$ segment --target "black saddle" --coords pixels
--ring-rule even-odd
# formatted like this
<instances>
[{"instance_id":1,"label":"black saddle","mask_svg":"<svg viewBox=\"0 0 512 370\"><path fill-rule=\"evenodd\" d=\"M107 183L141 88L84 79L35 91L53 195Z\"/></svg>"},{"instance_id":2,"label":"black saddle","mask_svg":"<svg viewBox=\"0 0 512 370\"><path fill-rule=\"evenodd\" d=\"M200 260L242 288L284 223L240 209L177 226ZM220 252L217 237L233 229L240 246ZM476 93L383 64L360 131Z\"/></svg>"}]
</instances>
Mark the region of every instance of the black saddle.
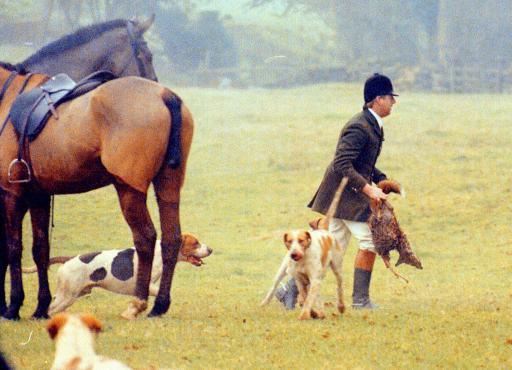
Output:
<instances>
[{"instance_id":1,"label":"black saddle","mask_svg":"<svg viewBox=\"0 0 512 370\"><path fill-rule=\"evenodd\" d=\"M102 84L117 77L109 71L98 71L88 76L76 83L70 77L65 74L58 74L43 84L35 88L28 92L21 93L15 100L11 107L9 116L14 127L18 135L19 146L17 158L13 160L9 166L8 173L8 178L10 183L23 183L31 181L31 167L30 160L26 161L22 159L25 149L26 141L33 141L43 129L52 114L57 120L59 117L56 108L58 105L82 95L92 90Z\"/></svg>"},{"instance_id":2,"label":"black saddle","mask_svg":"<svg viewBox=\"0 0 512 370\"><path fill-rule=\"evenodd\" d=\"M77 83L65 74L58 74L43 84L27 92L21 94L15 99L10 111L10 119L20 137L28 137L29 141L33 141L42 130L51 115L58 119L56 107L66 101L71 100L92 90L102 84L116 77L109 71L100 71L92 74L81 80Z\"/></svg>"}]
</instances>

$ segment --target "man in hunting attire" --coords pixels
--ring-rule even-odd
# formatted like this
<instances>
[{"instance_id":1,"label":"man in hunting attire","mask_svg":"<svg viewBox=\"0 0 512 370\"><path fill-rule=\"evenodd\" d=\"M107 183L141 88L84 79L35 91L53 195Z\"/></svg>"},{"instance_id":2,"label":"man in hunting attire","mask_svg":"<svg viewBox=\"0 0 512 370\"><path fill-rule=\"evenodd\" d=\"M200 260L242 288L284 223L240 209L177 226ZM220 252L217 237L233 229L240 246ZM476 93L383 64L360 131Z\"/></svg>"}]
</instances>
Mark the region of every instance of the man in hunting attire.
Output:
<instances>
[{"instance_id":1,"label":"man in hunting attire","mask_svg":"<svg viewBox=\"0 0 512 370\"><path fill-rule=\"evenodd\" d=\"M386 194L375 185L386 178L385 174L375 167L384 139L382 119L391 113L392 106L396 103L392 83L388 77L377 73L366 80L364 87L364 103L363 110L350 119L343 128L340 134L334 158L327 168L319 188L308 206L314 211L326 214L342 178L347 177L348 181L335 214L329 225L329 229L334 235L342 247L346 248L352 235L358 240L359 248L355 261L352 307L356 309L374 309L378 307L370 300L369 291L370 281L376 254L371 232L366 222L371 214L369 203L370 199L386 200ZM275 295L288 309L294 309L297 293L294 281L290 280L287 284L281 287Z\"/></svg>"}]
</instances>

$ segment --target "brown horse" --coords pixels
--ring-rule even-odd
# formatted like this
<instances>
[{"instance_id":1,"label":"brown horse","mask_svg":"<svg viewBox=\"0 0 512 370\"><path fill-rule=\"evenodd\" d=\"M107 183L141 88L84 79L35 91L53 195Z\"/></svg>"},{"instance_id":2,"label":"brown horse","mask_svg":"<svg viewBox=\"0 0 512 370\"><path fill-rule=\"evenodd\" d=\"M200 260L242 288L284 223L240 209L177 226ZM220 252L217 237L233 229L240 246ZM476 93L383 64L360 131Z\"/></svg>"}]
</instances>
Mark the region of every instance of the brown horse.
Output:
<instances>
[{"instance_id":1,"label":"brown horse","mask_svg":"<svg viewBox=\"0 0 512 370\"><path fill-rule=\"evenodd\" d=\"M7 122L0 136L0 186L3 190L3 202L5 214L5 239L7 248L0 251L0 257L8 256L11 278L10 304L2 315L8 319L19 319L19 311L24 299L21 269L22 241L22 221L26 211L30 210L33 232L33 257L38 269L39 284L38 305L33 315L34 318L46 318L51 296L48 281L49 245L48 236L50 197L53 194L79 193L113 184L118 194L122 212L131 230L139 259L135 299L122 315L132 319L146 308L156 232L146 205L147 191L150 184L154 185L161 220L163 272L160 288L150 317L166 313L171 303L170 290L180 244L179 202L193 131L193 119L188 109L175 94L158 83L137 77L127 77L113 80L80 97L62 104L57 109L58 119L51 117L46 127L24 152L24 159L31 162L33 180L27 183L10 183L8 176L9 163L18 155L17 135L10 121L5 121L14 100L27 77L20 72L7 87L7 82L16 67L7 63L0 63L0 89L7 88L0 105L0 122ZM181 162L175 169L168 165L171 127L180 127ZM45 75L35 74L28 82L26 92L49 78Z\"/></svg>"},{"instance_id":2,"label":"brown horse","mask_svg":"<svg viewBox=\"0 0 512 370\"><path fill-rule=\"evenodd\" d=\"M152 55L143 36L154 21L154 17L139 21L119 19L96 24L81 28L73 33L64 36L42 48L17 65L19 69L53 75L60 73L66 73L75 80L79 80L98 70L109 70L118 77L136 75L156 81L157 79L152 62ZM7 269L7 257L1 254L7 247L1 248L6 244L3 214L3 205L0 201L0 315L6 310L5 291L5 277ZM87 54L87 58L82 57Z\"/></svg>"}]
</instances>

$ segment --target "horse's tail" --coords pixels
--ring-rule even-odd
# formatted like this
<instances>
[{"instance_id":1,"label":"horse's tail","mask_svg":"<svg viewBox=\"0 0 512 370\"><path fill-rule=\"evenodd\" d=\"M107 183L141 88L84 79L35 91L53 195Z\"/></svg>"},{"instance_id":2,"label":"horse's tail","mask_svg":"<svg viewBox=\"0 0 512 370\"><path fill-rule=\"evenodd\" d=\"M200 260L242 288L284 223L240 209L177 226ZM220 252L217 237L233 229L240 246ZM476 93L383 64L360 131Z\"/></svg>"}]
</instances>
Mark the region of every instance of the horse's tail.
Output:
<instances>
[{"instance_id":1,"label":"horse's tail","mask_svg":"<svg viewBox=\"0 0 512 370\"><path fill-rule=\"evenodd\" d=\"M163 97L163 100L170 112L171 118L171 129L166 153L165 160L168 165L172 168L176 168L180 166L182 159L181 137L182 121L182 117L181 110L182 102L181 98L169 90L167 90Z\"/></svg>"},{"instance_id":2,"label":"horse's tail","mask_svg":"<svg viewBox=\"0 0 512 370\"><path fill-rule=\"evenodd\" d=\"M53 264L55 264L64 263L75 257L65 256L56 256L58 257L54 257L50 258L49 262L49 266ZM26 268L22 268L22 272L25 273L34 273L38 270L36 265Z\"/></svg>"}]
</instances>

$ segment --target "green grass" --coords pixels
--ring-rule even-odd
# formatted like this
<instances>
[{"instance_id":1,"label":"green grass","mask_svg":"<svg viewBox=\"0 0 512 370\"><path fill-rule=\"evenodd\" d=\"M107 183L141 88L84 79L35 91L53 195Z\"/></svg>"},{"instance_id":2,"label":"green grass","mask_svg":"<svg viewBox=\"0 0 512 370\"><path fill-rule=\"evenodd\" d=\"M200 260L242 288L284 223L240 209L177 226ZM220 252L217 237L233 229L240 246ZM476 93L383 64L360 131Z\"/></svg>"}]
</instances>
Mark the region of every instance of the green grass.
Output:
<instances>
[{"instance_id":1,"label":"green grass","mask_svg":"<svg viewBox=\"0 0 512 370\"><path fill-rule=\"evenodd\" d=\"M70 312L92 312L106 325L98 339L97 352L120 359L138 369L163 368L286 368L359 368L512 368L512 324L511 251L510 214L512 150L511 96L402 94L393 114L386 120L384 148L378 164L380 169L406 186L407 198L391 198L398 217L424 267L424 271L401 266L398 270L410 279L410 285L395 279L378 260L374 273L371 297L383 307L376 312L349 311L339 316L332 305L325 308L328 316L324 321L298 322L298 311L287 312L275 301L265 308L258 307L285 252L281 234L289 228L303 228L314 215L306 206L319 184L325 168L333 156L340 128L361 107L361 87L350 85L325 85L289 90L269 90L227 91L188 89L178 90L196 118L196 130L182 202L182 229L194 233L215 249L202 268L179 264L175 278L171 310L162 318L127 322L119 317L130 298L97 290L71 307ZM130 245L131 234L120 214L114 189L106 188L88 194L57 197L51 255L61 255ZM36 306L37 282L33 274L24 277L26 296L21 322L0 322L1 346L18 369L47 369L53 359L54 347L44 329L44 323L28 320ZM352 241L345 260L345 299L350 304L353 262L356 246ZM330 273L322 287L322 295L327 302L334 302L335 280ZM26 220L24 265L31 264L29 224ZM149 202L154 221L159 221L153 194ZM54 287L56 267L52 267L50 277Z\"/></svg>"}]
</instances>

